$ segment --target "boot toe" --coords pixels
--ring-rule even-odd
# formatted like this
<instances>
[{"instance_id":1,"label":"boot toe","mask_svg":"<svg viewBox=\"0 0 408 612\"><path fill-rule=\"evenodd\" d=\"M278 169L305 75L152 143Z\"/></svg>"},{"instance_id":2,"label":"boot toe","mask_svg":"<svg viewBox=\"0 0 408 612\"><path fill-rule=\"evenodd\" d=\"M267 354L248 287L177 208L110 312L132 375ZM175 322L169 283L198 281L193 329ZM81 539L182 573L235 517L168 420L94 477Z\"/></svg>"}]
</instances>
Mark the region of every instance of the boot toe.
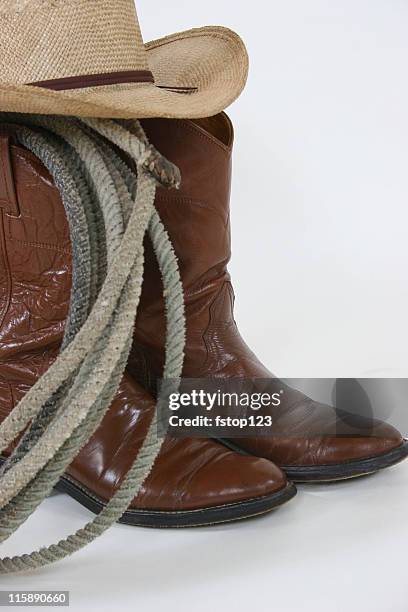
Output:
<instances>
[{"instance_id":1,"label":"boot toe","mask_svg":"<svg viewBox=\"0 0 408 612\"><path fill-rule=\"evenodd\" d=\"M370 435L352 435L348 436L330 437L323 439L321 447L321 458L319 462L329 464L339 463L356 460L361 460L375 458L384 455L396 449L402 445L404 440L400 432L391 425L384 423L380 423L375 427Z\"/></svg>"},{"instance_id":2,"label":"boot toe","mask_svg":"<svg viewBox=\"0 0 408 612\"><path fill-rule=\"evenodd\" d=\"M273 496L286 488L287 480L283 472L270 461L233 452L219 444L210 440L179 439L165 441L161 452L150 475L145 482L141 490L132 503L132 508L166 511L179 511L211 508L244 502L258 498Z\"/></svg>"},{"instance_id":3,"label":"boot toe","mask_svg":"<svg viewBox=\"0 0 408 612\"><path fill-rule=\"evenodd\" d=\"M371 472L391 466L405 458L408 453L408 445L399 431L387 423L380 421L359 421L358 426L339 420L331 408L326 407L324 413L320 412L317 418L310 419L306 427L304 421L290 436L283 433L266 438L251 438L234 441L240 447L257 456L265 457L275 462L286 471L290 479L299 480L299 470L303 470L305 480L317 477L331 476L341 478L343 474L352 476Z\"/></svg>"}]
</instances>

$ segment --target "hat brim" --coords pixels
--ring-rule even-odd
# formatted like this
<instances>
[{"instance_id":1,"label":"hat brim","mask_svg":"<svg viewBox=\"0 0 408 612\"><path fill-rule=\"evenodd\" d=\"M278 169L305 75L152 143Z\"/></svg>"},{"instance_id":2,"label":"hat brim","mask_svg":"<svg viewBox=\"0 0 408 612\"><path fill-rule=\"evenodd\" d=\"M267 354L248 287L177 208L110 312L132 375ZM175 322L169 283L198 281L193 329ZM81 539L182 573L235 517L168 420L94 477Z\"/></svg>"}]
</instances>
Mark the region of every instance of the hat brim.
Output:
<instances>
[{"instance_id":1,"label":"hat brim","mask_svg":"<svg viewBox=\"0 0 408 612\"><path fill-rule=\"evenodd\" d=\"M237 34L226 28L208 26L171 35L146 44L149 66L155 78L155 83L122 84L63 91L54 91L27 85L11 85L0 82L0 111L109 118L141 118L154 117L177 118L198 118L217 114L230 105L240 94L246 83L248 71L248 57L245 46Z\"/></svg>"}]
</instances>

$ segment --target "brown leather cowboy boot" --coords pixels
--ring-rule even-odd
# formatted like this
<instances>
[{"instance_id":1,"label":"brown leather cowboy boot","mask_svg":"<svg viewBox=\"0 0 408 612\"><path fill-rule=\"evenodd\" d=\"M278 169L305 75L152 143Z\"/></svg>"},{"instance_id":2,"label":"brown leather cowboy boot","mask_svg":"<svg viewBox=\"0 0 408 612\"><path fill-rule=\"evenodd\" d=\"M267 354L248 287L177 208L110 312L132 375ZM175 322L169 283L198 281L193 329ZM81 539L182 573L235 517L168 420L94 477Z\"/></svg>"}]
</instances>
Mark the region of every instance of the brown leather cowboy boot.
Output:
<instances>
[{"instance_id":1,"label":"brown leather cowboy boot","mask_svg":"<svg viewBox=\"0 0 408 612\"><path fill-rule=\"evenodd\" d=\"M187 321L187 343L184 376L191 378L233 377L270 379L272 375L259 361L241 338L233 316L234 295L227 267L230 257L230 226L229 205L233 128L227 116L223 114L211 118L195 121L155 119L142 122L151 141L166 156L178 165L182 174L182 188L177 194L159 189L156 205L174 245L180 264L185 293ZM361 422L350 427L350 419L330 406L319 404L297 391L285 387L284 409L273 411L274 424L269 437L251 437L226 441L252 454L273 460L286 471L289 477L298 481L332 480L360 475L378 470L398 462L408 454L408 444L394 428L382 422ZM159 376L163 362L164 317L159 275L152 250L148 248L146 281L138 315L130 371L152 387L152 377Z\"/></svg>"},{"instance_id":2,"label":"brown leather cowboy boot","mask_svg":"<svg viewBox=\"0 0 408 612\"><path fill-rule=\"evenodd\" d=\"M60 195L49 173L36 157L21 146L13 144L12 135L2 133L0 139L0 423L55 360L61 344L69 304L71 283L71 248L67 221ZM263 513L291 498L296 492L279 468L268 461L232 452L220 444L209 440L166 440L153 470L121 521L129 524L161 527L212 524ZM153 399L126 374L111 408L98 431L83 449L59 484L58 489L67 492L91 510L99 512L116 491L135 458L144 439L155 408Z\"/></svg>"}]
</instances>

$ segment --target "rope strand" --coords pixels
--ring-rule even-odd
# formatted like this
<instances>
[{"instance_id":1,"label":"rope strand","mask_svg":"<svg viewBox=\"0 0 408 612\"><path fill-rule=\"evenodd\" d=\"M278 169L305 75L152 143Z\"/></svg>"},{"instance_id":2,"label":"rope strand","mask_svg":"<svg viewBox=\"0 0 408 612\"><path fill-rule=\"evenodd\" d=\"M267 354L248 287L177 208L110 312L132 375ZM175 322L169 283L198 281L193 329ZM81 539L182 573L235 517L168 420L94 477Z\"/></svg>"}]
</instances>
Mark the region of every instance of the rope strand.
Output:
<instances>
[{"instance_id":1,"label":"rope strand","mask_svg":"<svg viewBox=\"0 0 408 612\"><path fill-rule=\"evenodd\" d=\"M31 389L0 426L0 450L6 449L12 441L28 427L17 447L0 472L0 542L8 538L36 509L98 427L110 406L120 383L130 350L136 313L141 291L144 264L143 241L145 233L149 232L162 274L167 316L166 360L163 377L172 380L180 379L183 362L185 337L183 292L176 258L168 236L154 207L157 182L170 187L178 186L180 179L179 171L150 145L139 123L123 125L112 121L67 119L29 115L0 114L0 121L12 128L18 141L40 158L50 172L60 192L67 216L73 248L73 279L70 308L62 349L57 359ZM139 454L119 489L97 517L83 528L59 543L29 554L0 560L0 574L38 568L70 555L99 536L123 515L151 470L162 445L157 433L157 417L155 413ZM106 140L125 151L137 163L137 177L129 170ZM157 402L164 401L164 386Z\"/></svg>"}]
</instances>

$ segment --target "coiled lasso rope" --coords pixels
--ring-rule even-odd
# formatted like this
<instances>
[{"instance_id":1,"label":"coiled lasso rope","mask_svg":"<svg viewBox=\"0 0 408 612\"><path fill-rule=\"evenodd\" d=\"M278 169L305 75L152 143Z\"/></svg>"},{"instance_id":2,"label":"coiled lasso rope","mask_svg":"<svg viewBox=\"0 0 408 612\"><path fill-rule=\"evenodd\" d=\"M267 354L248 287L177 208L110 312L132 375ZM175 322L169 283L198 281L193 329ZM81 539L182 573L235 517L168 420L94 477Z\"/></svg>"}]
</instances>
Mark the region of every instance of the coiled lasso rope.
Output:
<instances>
[{"instance_id":1,"label":"coiled lasso rope","mask_svg":"<svg viewBox=\"0 0 408 612\"><path fill-rule=\"evenodd\" d=\"M162 275L167 317L166 359L163 378L173 381L180 378L184 356L185 324L182 287L176 258L167 234L154 207L156 186L177 187L180 181L179 171L151 146L138 122L66 118L1 113L0 124L13 131L18 142L36 155L49 170L61 194L69 225L72 247L72 286L70 308L61 351L56 360L0 425L0 453L5 451L18 435L23 434L19 443L0 471L0 542L6 540L32 513L49 493L83 446L97 429L110 406L121 380L130 350L136 313L140 297L143 273L143 241L145 233L149 231ZM99 536L123 515L149 473L160 450L162 441L157 434L157 410L139 454L119 489L97 517L83 528L58 543L26 555L0 559L0 573L8 573L41 567L72 554ZM135 175L121 159L112 144L118 147L134 160L138 171ZM163 387L158 402L165 401L167 387Z\"/></svg>"}]
</instances>

